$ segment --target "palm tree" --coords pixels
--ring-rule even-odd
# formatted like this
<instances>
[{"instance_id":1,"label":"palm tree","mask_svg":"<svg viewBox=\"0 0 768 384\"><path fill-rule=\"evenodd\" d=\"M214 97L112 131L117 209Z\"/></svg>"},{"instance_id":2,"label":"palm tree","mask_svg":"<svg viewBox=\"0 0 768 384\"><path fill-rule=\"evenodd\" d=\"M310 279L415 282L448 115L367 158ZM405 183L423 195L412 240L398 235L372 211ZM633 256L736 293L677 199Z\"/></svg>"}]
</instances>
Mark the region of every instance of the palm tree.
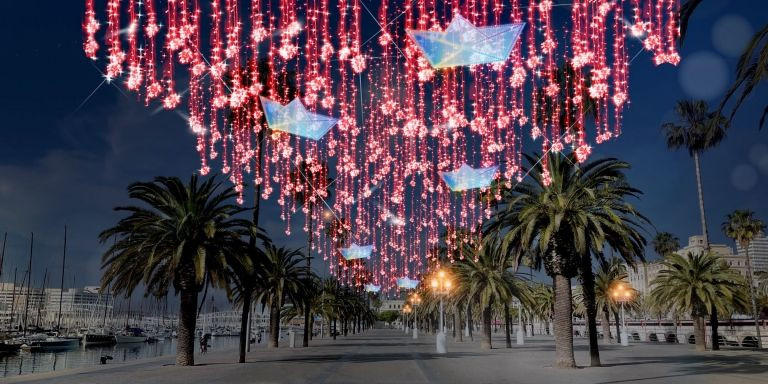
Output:
<instances>
[{"instance_id":1,"label":"palm tree","mask_svg":"<svg viewBox=\"0 0 768 384\"><path fill-rule=\"evenodd\" d=\"M307 221L308 233L307 240L306 277L308 280L311 273L311 268L313 233L312 222L314 218L315 209L318 203L322 202L329 194L329 190L332 182L327 176L327 166L323 163L311 163L305 160L300 163L296 167L289 175L289 182L297 188L293 191L293 199L298 202L307 209ZM308 347L309 339L311 331L310 324L311 326L310 305L304 305L305 310L304 315L304 324L303 347Z\"/></svg>"},{"instance_id":2,"label":"palm tree","mask_svg":"<svg viewBox=\"0 0 768 384\"><path fill-rule=\"evenodd\" d=\"M616 325L616 330L617 340L621 333L619 327L620 323L619 318L619 306L617 302L611 298L612 291L620 285L622 285L631 292L631 300L623 304L631 310L639 308L638 293L634 288L630 287L626 265L622 263L619 258L613 258L602 264L596 276L596 283L595 287L596 295L596 307L602 311L602 319L603 337L605 341L610 341L610 325L609 315L613 313Z\"/></svg>"},{"instance_id":3,"label":"palm tree","mask_svg":"<svg viewBox=\"0 0 768 384\"><path fill-rule=\"evenodd\" d=\"M553 288L549 285L543 284L539 284L531 289L532 295L530 303L532 312L540 319L544 321L548 335L550 331L550 324L552 320L554 311L554 305L555 301Z\"/></svg>"},{"instance_id":4,"label":"palm tree","mask_svg":"<svg viewBox=\"0 0 768 384\"><path fill-rule=\"evenodd\" d=\"M710 112L707 103L701 100L693 101L682 100L677 103L676 110L679 119L677 123L667 122L661 126L666 139L667 145L670 149L686 148L694 160L696 181L702 230L702 235L704 239L705 249L709 249L708 231L706 221L703 191L701 180L700 157L703 152L718 145L725 137L729 122L724 116L717 112Z\"/></svg>"},{"instance_id":5,"label":"palm tree","mask_svg":"<svg viewBox=\"0 0 768 384\"><path fill-rule=\"evenodd\" d=\"M694 160L695 172L703 239L706 252L710 249L701 176L700 157L703 152L718 145L724 139L730 123L720 112L710 112L707 104L704 100L688 101L684 100L678 102L676 109L679 119L677 123L667 122L662 125L667 144L670 149L686 148ZM713 337L717 337L718 322L716 309L711 314L711 321L713 332ZM719 344L714 343L714 348L719 350Z\"/></svg>"},{"instance_id":6,"label":"palm tree","mask_svg":"<svg viewBox=\"0 0 768 384\"><path fill-rule=\"evenodd\" d=\"M669 232L657 232L652 241L652 247L657 254L663 258L670 254L675 252L680 249L680 242L678 237ZM647 267L647 263L643 263L645 286L645 292L648 292L649 285Z\"/></svg>"},{"instance_id":7,"label":"palm tree","mask_svg":"<svg viewBox=\"0 0 768 384\"><path fill-rule=\"evenodd\" d=\"M528 250L525 254L535 259L533 265L544 265L547 274L553 278L556 303L554 310L554 326L556 342L556 367L573 367L572 304L570 280L581 272L589 328L592 364L599 365L599 355L597 349L596 310L594 306L594 278L591 259L593 254L601 258L603 247L607 246L617 251L627 263L634 265L635 257L642 258L645 241L639 230L646 219L623 199L641 194L626 183L623 172L629 165L614 159L605 159L579 165L573 155L567 157L559 154L551 154L541 161L526 155L532 168L530 172L535 184L521 183L511 190L503 191L505 209L499 210L489 227L501 233L503 253L515 248ZM549 184L544 180L547 173L552 180ZM524 253L518 253L519 262Z\"/></svg>"},{"instance_id":8,"label":"palm tree","mask_svg":"<svg viewBox=\"0 0 768 384\"><path fill-rule=\"evenodd\" d=\"M302 294L306 289L308 282L306 278L306 270L298 264L305 262L305 257L299 249L289 249L285 247L278 247L271 243L264 241L264 251L263 272L255 299L270 308L270 338L268 346L273 349L278 347L280 327L280 314L285 301L290 302L297 307L301 307L303 298Z\"/></svg>"},{"instance_id":9,"label":"palm tree","mask_svg":"<svg viewBox=\"0 0 768 384\"><path fill-rule=\"evenodd\" d=\"M755 34L750 42L745 49L740 58L737 67L736 80L726 94L717 111L722 112L726 105L737 92L741 90L739 97L730 114L729 119L733 119L741 105L747 98L768 76L768 41L768 24ZM685 37L689 19L696 9L704 0L688 0L681 5L680 18L681 42ZM766 104L759 122L759 127L762 128L768 116L768 104Z\"/></svg>"},{"instance_id":10,"label":"palm tree","mask_svg":"<svg viewBox=\"0 0 768 384\"><path fill-rule=\"evenodd\" d=\"M493 305L501 303L506 305L513 296L523 301L526 297L521 280L509 270L515 265L510 253L501 252L501 248L491 237L490 241L484 241L479 250L475 249L476 245L470 244L470 242L462 241L465 257L455 262L452 268L458 286L463 287L469 299L478 303L483 309L483 322L484 338L480 346L486 349L492 349L491 325ZM507 313L504 318L509 318Z\"/></svg>"},{"instance_id":11,"label":"palm tree","mask_svg":"<svg viewBox=\"0 0 768 384\"><path fill-rule=\"evenodd\" d=\"M694 326L696 349L700 351L706 350L705 329L705 316L715 310L726 313L729 303L740 300L739 295L743 285L743 278L728 266L723 259L713 252L703 252L695 254L690 253L685 257L676 254L672 254L662 261L663 267L652 283L653 287L651 294L655 302L677 310L689 313L694 320Z\"/></svg>"},{"instance_id":12,"label":"palm tree","mask_svg":"<svg viewBox=\"0 0 768 384\"><path fill-rule=\"evenodd\" d=\"M654 250L657 254L663 258L670 254L675 252L680 249L680 245L679 238L673 234L669 232L657 232L651 244Z\"/></svg>"},{"instance_id":13,"label":"palm tree","mask_svg":"<svg viewBox=\"0 0 768 384\"><path fill-rule=\"evenodd\" d=\"M180 297L178 340L176 365L194 365L194 337L197 314L198 294L207 283L224 289L228 284L227 264L244 248L240 237L249 234L250 222L232 217L244 210L229 202L237 195L231 187L220 191L221 184L213 178L199 184L197 175L193 175L186 186L178 177L158 177L152 182L140 182L131 184L128 188L129 196L141 202L142 206L117 207L116 211L129 213L114 226L100 233L99 238L102 243L117 239L102 256L103 275L101 280L102 288L111 285L113 292L130 295L139 284L144 284L146 293L161 296L166 294L171 285Z\"/></svg>"},{"instance_id":14,"label":"palm tree","mask_svg":"<svg viewBox=\"0 0 768 384\"><path fill-rule=\"evenodd\" d=\"M268 58L258 58L248 62L246 66L236 66L225 75L224 80L229 90L233 89L233 81L237 77L241 85L247 89L258 83L261 89L260 93L249 98L241 107L230 110L229 120L248 121L259 127L256 141L253 167L255 180L254 189L254 206L252 214L252 228L259 228L261 192L263 183L265 158L264 143L268 126L264 114L254 113L261 108L259 96L272 97L282 97L286 99L293 99L298 92L297 81L297 73L293 71L285 71L275 74ZM248 320L250 307L253 291L248 289L240 292L243 305L241 319L241 330L239 344L239 363L245 363L245 349L250 350ZM247 255L252 256L258 255L257 244L258 236L256 232L252 232L249 238Z\"/></svg>"},{"instance_id":15,"label":"palm tree","mask_svg":"<svg viewBox=\"0 0 768 384\"><path fill-rule=\"evenodd\" d=\"M737 91L741 90L737 101L730 113L729 118L733 119L741 105L753 91L757 87L768 77L768 41L768 23L761 30L756 33L741 56L738 63L736 80L726 94L725 99L720 103L719 111L723 110L725 106ZM762 129L768 116L768 104L765 104L759 122L759 127Z\"/></svg>"},{"instance_id":16,"label":"palm tree","mask_svg":"<svg viewBox=\"0 0 768 384\"><path fill-rule=\"evenodd\" d=\"M745 252L747 264L747 279L752 309L752 314L755 321L756 333L758 341L758 348L762 349L762 340L758 323L759 317L756 302L755 285L753 281L754 277L749 251L749 244L755 237L762 234L766 226L762 221L754 217L754 212L747 210L737 210L732 213L727 215L725 220L722 225L722 229L726 236L734 240Z\"/></svg>"}]
</instances>

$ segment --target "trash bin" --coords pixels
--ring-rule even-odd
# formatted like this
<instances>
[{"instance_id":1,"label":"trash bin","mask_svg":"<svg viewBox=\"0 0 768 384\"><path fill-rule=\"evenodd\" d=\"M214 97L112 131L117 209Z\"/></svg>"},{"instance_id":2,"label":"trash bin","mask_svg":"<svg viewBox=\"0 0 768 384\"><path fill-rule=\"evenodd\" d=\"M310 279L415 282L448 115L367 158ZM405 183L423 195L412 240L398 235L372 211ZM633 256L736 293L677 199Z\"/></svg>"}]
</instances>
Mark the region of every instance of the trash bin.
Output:
<instances>
[{"instance_id":1,"label":"trash bin","mask_svg":"<svg viewBox=\"0 0 768 384\"><path fill-rule=\"evenodd\" d=\"M288 340L290 349L291 348L296 348L301 347L304 345L302 344L303 338L303 332L298 332L292 330L288 332L289 336L289 340Z\"/></svg>"}]
</instances>

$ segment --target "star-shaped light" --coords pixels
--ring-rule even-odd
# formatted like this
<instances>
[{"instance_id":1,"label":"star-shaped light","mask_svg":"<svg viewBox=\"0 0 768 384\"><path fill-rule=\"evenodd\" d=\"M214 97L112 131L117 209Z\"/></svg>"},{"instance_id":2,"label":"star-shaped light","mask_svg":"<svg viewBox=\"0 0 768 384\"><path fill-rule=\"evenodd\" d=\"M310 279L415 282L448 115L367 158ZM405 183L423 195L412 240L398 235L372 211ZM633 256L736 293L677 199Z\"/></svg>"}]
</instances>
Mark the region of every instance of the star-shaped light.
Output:
<instances>
[{"instance_id":1,"label":"star-shaped light","mask_svg":"<svg viewBox=\"0 0 768 384\"><path fill-rule=\"evenodd\" d=\"M365 291L368 292L373 292L375 293L380 291L381 287L380 285L368 284L366 284L365 287Z\"/></svg>"},{"instance_id":2,"label":"star-shaped light","mask_svg":"<svg viewBox=\"0 0 768 384\"><path fill-rule=\"evenodd\" d=\"M363 259L369 259L373 249L373 245L360 246L354 243L350 247L346 248L339 248L342 255L346 260Z\"/></svg>"},{"instance_id":3,"label":"star-shaped light","mask_svg":"<svg viewBox=\"0 0 768 384\"><path fill-rule=\"evenodd\" d=\"M456 13L453 19L444 32L417 30L407 30L408 35L419 47L433 68L442 68L493 63L506 61L510 54L526 23L503 24L496 26L477 27Z\"/></svg>"},{"instance_id":4,"label":"star-shaped light","mask_svg":"<svg viewBox=\"0 0 768 384\"><path fill-rule=\"evenodd\" d=\"M261 96L261 102L269 128L274 130L286 132L290 134L307 138L316 141L321 139L339 120L335 118L310 112L305 107L298 98L293 99L291 102L284 106L277 102Z\"/></svg>"},{"instance_id":5,"label":"star-shaped light","mask_svg":"<svg viewBox=\"0 0 768 384\"><path fill-rule=\"evenodd\" d=\"M494 178L499 166L493 166L482 168L473 168L464 163L460 168L451 172L440 172L440 174L447 186L453 191L462 191L471 189L484 188L488 187Z\"/></svg>"},{"instance_id":6,"label":"star-shaped light","mask_svg":"<svg viewBox=\"0 0 768 384\"><path fill-rule=\"evenodd\" d=\"M411 279L407 277L402 277L404 278L398 278L397 281L397 285L399 288L406 289L414 289L418 286L419 282L419 280L415 279Z\"/></svg>"}]
</instances>

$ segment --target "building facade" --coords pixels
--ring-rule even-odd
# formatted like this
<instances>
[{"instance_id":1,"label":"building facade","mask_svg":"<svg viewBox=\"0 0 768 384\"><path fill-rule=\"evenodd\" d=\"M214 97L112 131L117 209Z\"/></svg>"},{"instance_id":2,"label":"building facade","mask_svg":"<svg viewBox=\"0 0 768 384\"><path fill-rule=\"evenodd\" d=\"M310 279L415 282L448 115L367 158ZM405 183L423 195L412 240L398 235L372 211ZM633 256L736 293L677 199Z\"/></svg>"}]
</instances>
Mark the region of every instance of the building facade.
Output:
<instances>
[{"instance_id":1,"label":"building facade","mask_svg":"<svg viewBox=\"0 0 768 384\"><path fill-rule=\"evenodd\" d=\"M644 294L648 294L652 288L652 282L658 275L662 268L661 261L651 261L644 265L640 264L634 270L628 266L628 277L630 285L639 292ZM724 244L710 244L710 251L715 253L722 257L730 267L746 277L747 273L746 257L743 252L735 253L732 247ZM690 254L698 254L705 250L704 238L701 235L689 236L687 245L674 253L686 257ZM755 254L760 254L765 259L765 263L768 264L768 239L762 237L760 241L753 241L754 246L750 245L750 256L753 255L753 247ZM753 265L756 265L755 260L753 257Z\"/></svg>"}]
</instances>

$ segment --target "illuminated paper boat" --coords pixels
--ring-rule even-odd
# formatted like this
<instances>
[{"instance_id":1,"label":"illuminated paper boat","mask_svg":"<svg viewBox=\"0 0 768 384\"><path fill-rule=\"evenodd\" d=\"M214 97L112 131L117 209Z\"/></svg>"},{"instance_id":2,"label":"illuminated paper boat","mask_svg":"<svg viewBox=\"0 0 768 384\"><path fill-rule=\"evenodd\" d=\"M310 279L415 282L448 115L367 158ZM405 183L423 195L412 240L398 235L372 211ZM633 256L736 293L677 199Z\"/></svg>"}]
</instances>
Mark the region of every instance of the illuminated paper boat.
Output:
<instances>
[{"instance_id":1,"label":"illuminated paper boat","mask_svg":"<svg viewBox=\"0 0 768 384\"><path fill-rule=\"evenodd\" d=\"M454 171L450 172L440 172L440 174L447 186L453 191L461 191L488 187L492 182L499 167L495 166L474 169L466 164L462 164L461 167Z\"/></svg>"},{"instance_id":2,"label":"illuminated paper boat","mask_svg":"<svg viewBox=\"0 0 768 384\"><path fill-rule=\"evenodd\" d=\"M260 97L261 102L269 128L275 130L306 138L317 141L321 139L339 120L335 118L310 112L305 107L298 98L293 99L291 102L284 106L277 102L264 97Z\"/></svg>"},{"instance_id":3,"label":"illuminated paper boat","mask_svg":"<svg viewBox=\"0 0 768 384\"><path fill-rule=\"evenodd\" d=\"M365 287L365 291L368 292L373 292L375 293L380 291L381 287L380 285L368 284L366 284Z\"/></svg>"},{"instance_id":4,"label":"illuminated paper boat","mask_svg":"<svg viewBox=\"0 0 768 384\"><path fill-rule=\"evenodd\" d=\"M417 287L419 283L419 280L407 278L408 277L403 277L405 278L398 278L397 281L397 285L399 288L406 289L413 289Z\"/></svg>"},{"instance_id":5,"label":"illuminated paper boat","mask_svg":"<svg viewBox=\"0 0 768 384\"><path fill-rule=\"evenodd\" d=\"M441 68L485 64L506 61L510 54L526 23L503 24L496 26L477 27L457 13L444 32L417 30L408 30L407 33L418 46L433 68Z\"/></svg>"},{"instance_id":6,"label":"illuminated paper boat","mask_svg":"<svg viewBox=\"0 0 768 384\"><path fill-rule=\"evenodd\" d=\"M350 247L346 248L341 248L340 251L342 255L346 260L363 259L369 259L373 249L373 245L360 246L353 243Z\"/></svg>"}]
</instances>

